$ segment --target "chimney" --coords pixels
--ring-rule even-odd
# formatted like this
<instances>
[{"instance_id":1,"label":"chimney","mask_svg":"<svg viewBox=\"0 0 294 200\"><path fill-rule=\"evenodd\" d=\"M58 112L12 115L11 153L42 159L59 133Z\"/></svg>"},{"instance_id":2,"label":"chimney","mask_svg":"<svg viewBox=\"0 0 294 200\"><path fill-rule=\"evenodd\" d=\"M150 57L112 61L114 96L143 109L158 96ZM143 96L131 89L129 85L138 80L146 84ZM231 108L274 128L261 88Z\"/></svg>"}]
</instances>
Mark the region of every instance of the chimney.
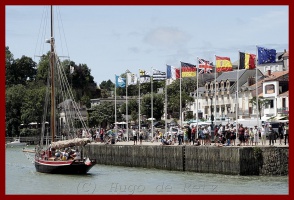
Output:
<instances>
[{"instance_id":1,"label":"chimney","mask_svg":"<svg viewBox=\"0 0 294 200\"><path fill-rule=\"evenodd\" d=\"M268 70L268 76L271 76L271 70Z\"/></svg>"},{"instance_id":2,"label":"chimney","mask_svg":"<svg viewBox=\"0 0 294 200\"><path fill-rule=\"evenodd\" d=\"M254 84L255 84L255 77L248 77L247 82L248 86L250 86Z\"/></svg>"}]
</instances>

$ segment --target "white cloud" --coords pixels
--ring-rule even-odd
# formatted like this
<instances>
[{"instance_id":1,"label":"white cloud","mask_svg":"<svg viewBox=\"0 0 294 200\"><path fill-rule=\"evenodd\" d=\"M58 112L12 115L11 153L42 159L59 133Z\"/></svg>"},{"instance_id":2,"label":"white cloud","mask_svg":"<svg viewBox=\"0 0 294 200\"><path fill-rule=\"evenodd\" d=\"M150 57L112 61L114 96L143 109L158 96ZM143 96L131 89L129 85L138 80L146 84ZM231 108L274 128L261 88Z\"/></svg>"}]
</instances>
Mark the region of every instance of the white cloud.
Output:
<instances>
[{"instance_id":1,"label":"white cloud","mask_svg":"<svg viewBox=\"0 0 294 200\"><path fill-rule=\"evenodd\" d=\"M143 41L153 46L158 47L169 48L173 47L177 47L185 45L190 39L190 36L184 32L172 27L161 27L150 31L145 37Z\"/></svg>"}]
</instances>

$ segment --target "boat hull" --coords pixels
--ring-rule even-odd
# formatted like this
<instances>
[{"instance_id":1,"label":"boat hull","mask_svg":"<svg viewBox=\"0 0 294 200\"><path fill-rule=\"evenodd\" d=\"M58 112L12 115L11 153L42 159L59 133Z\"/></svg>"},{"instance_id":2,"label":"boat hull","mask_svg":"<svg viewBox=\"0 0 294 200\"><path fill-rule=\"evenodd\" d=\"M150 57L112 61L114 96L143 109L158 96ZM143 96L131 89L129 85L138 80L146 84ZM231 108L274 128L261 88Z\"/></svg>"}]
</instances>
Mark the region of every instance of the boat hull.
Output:
<instances>
[{"instance_id":1,"label":"boat hull","mask_svg":"<svg viewBox=\"0 0 294 200\"><path fill-rule=\"evenodd\" d=\"M85 174L96 164L95 160L90 160L92 161L88 164L84 164L86 163L83 161L77 161L73 160L67 161L55 161L39 160L35 160L35 165L36 171L41 173L60 174Z\"/></svg>"}]
</instances>

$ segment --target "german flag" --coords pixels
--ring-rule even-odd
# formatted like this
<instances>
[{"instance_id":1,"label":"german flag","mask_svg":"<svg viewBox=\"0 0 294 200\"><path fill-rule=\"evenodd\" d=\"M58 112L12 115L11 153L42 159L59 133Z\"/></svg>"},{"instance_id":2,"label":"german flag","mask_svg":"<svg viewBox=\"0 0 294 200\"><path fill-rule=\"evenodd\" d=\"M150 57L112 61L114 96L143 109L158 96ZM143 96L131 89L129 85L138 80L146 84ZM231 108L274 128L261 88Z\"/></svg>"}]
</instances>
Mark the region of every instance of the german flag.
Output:
<instances>
[{"instance_id":1,"label":"german flag","mask_svg":"<svg viewBox=\"0 0 294 200\"><path fill-rule=\"evenodd\" d=\"M196 77L196 66L188 63L182 62L181 61L181 65L182 77Z\"/></svg>"},{"instance_id":2,"label":"german flag","mask_svg":"<svg viewBox=\"0 0 294 200\"><path fill-rule=\"evenodd\" d=\"M219 72L223 72L232 71L232 64L229 57L224 57L216 56L216 71Z\"/></svg>"},{"instance_id":3,"label":"german flag","mask_svg":"<svg viewBox=\"0 0 294 200\"><path fill-rule=\"evenodd\" d=\"M256 55L242 52L239 52L240 59L239 62L239 69L254 69L256 68L255 61Z\"/></svg>"}]
</instances>

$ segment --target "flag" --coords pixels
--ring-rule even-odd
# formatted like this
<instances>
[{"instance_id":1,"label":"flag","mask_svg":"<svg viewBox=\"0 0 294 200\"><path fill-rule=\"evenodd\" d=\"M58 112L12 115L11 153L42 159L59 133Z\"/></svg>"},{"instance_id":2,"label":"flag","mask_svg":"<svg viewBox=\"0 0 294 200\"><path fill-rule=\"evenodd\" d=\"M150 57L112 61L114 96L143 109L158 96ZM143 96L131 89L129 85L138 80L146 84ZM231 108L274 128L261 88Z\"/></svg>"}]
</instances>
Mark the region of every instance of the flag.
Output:
<instances>
[{"instance_id":1,"label":"flag","mask_svg":"<svg viewBox=\"0 0 294 200\"><path fill-rule=\"evenodd\" d=\"M73 74L74 72L74 66L70 66L70 74Z\"/></svg>"},{"instance_id":2,"label":"flag","mask_svg":"<svg viewBox=\"0 0 294 200\"><path fill-rule=\"evenodd\" d=\"M239 62L239 69L254 69L256 68L255 61L256 55L242 52L239 52L240 59Z\"/></svg>"},{"instance_id":3,"label":"flag","mask_svg":"<svg viewBox=\"0 0 294 200\"><path fill-rule=\"evenodd\" d=\"M203 59L199 59L198 57L198 64L199 62L198 71L199 74L208 73L212 73L212 69L213 63L205 60Z\"/></svg>"},{"instance_id":4,"label":"flag","mask_svg":"<svg viewBox=\"0 0 294 200\"><path fill-rule=\"evenodd\" d=\"M196 66L188 63L181 62L181 65L182 77L195 77L196 75Z\"/></svg>"},{"instance_id":5,"label":"flag","mask_svg":"<svg viewBox=\"0 0 294 200\"><path fill-rule=\"evenodd\" d=\"M169 65L167 65L167 79L170 79L175 80L180 78L180 69L174 67Z\"/></svg>"},{"instance_id":6,"label":"flag","mask_svg":"<svg viewBox=\"0 0 294 200\"><path fill-rule=\"evenodd\" d=\"M132 73L127 73L127 83L128 87L130 85L137 85L137 81L138 79L136 75Z\"/></svg>"},{"instance_id":7,"label":"flag","mask_svg":"<svg viewBox=\"0 0 294 200\"><path fill-rule=\"evenodd\" d=\"M140 78L140 83L149 83L151 79L149 73L147 71L143 70L139 70Z\"/></svg>"},{"instance_id":8,"label":"flag","mask_svg":"<svg viewBox=\"0 0 294 200\"><path fill-rule=\"evenodd\" d=\"M166 72L162 72L156 69L153 69L153 81L161 81L166 79Z\"/></svg>"},{"instance_id":9,"label":"flag","mask_svg":"<svg viewBox=\"0 0 294 200\"><path fill-rule=\"evenodd\" d=\"M126 86L125 80L126 79L119 76L116 76L116 87L121 87L122 88Z\"/></svg>"},{"instance_id":10,"label":"flag","mask_svg":"<svg viewBox=\"0 0 294 200\"><path fill-rule=\"evenodd\" d=\"M258 64L272 63L276 63L276 50L274 49L268 49L261 47L257 47L258 49Z\"/></svg>"},{"instance_id":11,"label":"flag","mask_svg":"<svg viewBox=\"0 0 294 200\"><path fill-rule=\"evenodd\" d=\"M224 57L216 56L216 71L219 72L228 71L232 71L232 64L229 57Z\"/></svg>"}]
</instances>

